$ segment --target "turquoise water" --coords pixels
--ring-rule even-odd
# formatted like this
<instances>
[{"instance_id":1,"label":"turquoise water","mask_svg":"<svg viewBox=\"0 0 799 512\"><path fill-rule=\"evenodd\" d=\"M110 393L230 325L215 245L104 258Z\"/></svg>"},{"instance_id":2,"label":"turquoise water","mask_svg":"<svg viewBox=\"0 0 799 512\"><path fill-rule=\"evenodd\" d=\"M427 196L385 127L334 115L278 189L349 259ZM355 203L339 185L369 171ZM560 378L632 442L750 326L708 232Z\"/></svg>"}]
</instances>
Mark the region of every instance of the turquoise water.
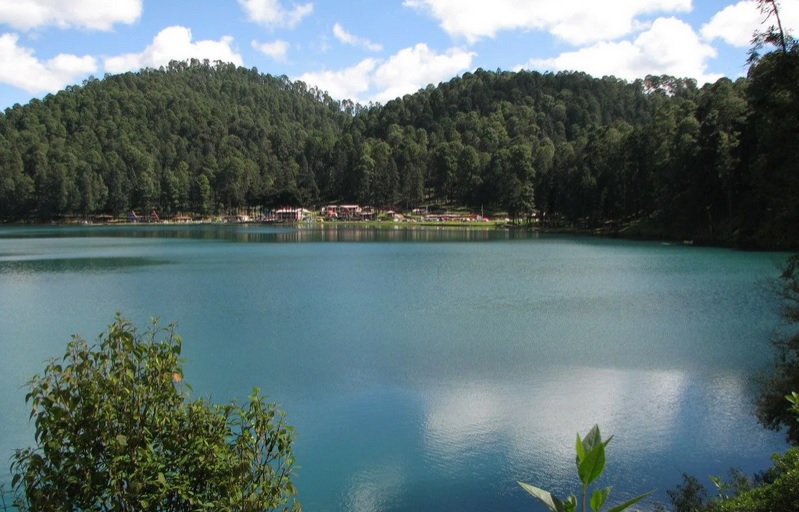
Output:
<instances>
[{"instance_id":1,"label":"turquoise water","mask_svg":"<svg viewBox=\"0 0 799 512\"><path fill-rule=\"evenodd\" d=\"M514 482L520 479L564 493L575 488L573 437L598 422L606 434L614 433L604 485L614 485L613 503L654 488L660 502L686 471L703 480L737 465L750 473L769 466L769 453L785 449L781 435L763 430L752 415L753 374L768 367L771 337L779 325L778 306L768 285L787 255L650 243L521 233L497 230L305 228L293 229L247 226L87 227L78 228L0 228L0 411L0 465L15 449L32 443L23 383L42 369L47 358L61 355L71 333L94 339L119 311L142 326L152 315L177 324L184 341L186 377L196 393L220 402L245 397L255 385L281 404L297 431L298 486L305 511L537 510L537 505Z\"/></svg>"}]
</instances>

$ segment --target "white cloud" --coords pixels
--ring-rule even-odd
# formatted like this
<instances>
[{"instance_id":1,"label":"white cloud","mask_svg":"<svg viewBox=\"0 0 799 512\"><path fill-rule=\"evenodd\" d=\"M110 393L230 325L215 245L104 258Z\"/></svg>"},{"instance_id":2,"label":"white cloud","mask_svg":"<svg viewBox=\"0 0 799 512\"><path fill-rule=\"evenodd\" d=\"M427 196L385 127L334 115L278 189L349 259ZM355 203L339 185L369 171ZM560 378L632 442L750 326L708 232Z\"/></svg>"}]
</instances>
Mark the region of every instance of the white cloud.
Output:
<instances>
[{"instance_id":1,"label":"white cloud","mask_svg":"<svg viewBox=\"0 0 799 512\"><path fill-rule=\"evenodd\" d=\"M796 37L796 30L799 30L799 2L791 1L789 2L782 2L781 7L780 14L784 29L788 30Z\"/></svg>"},{"instance_id":2,"label":"white cloud","mask_svg":"<svg viewBox=\"0 0 799 512\"><path fill-rule=\"evenodd\" d=\"M155 68L168 64L171 60L206 59L212 62L217 61L229 62L238 65L243 63L242 57L232 48L233 38L229 36L223 36L219 41L207 40L192 42L192 34L190 29L180 26L171 26L158 33L151 44L142 52L125 54L105 59L104 64L106 71L112 73L119 73L149 67Z\"/></svg>"},{"instance_id":3,"label":"white cloud","mask_svg":"<svg viewBox=\"0 0 799 512\"><path fill-rule=\"evenodd\" d=\"M133 24L142 14L142 0L0 0L0 23L4 23L21 30L29 30L37 27L54 25L63 28L77 27L105 31L111 30L116 23Z\"/></svg>"},{"instance_id":4,"label":"white cloud","mask_svg":"<svg viewBox=\"0 0 799 512\"><path fill-rule=\"evenodd\" d=\"M384 102L409 93L413 93L431 83L435 84L451 78L460 72L469 69L475 53L458 48L449 49L443 55L429 49L426 44L418 44L412 48L406 48L400 51L378 67L374 75L374 81L380 92L374 95L375 101Z\"/></svg>"},{"instance_id":5,"label":"white cloud","mask_svg":"<svg viewBox=\"0 0 799 512\"><path fill-rule=\"evenodd\" d=\"M34 94L44 92L55 92L70 84L74 83L80 78L97 70L97 63L94 57L88 56L79 57L74 55L60 54L49 60L43 61L36 58L32 49L18 46L18 34L7 33L0 36L0 82L22 89L29 93Z\"/></svg>"},{"instance_id":6,"label":"white cloud","mask_svg":"<svg viewBox=\"0 0 799 512\"><path fill-rule=\"evenodd\" d=\"M290 45L288 42L281 40L277 40L273 42L263 43L259 43L254 40L251 42L253 48L279 62L287 62L287 52Z\"/></svg>"},{"instance_id":7,"label":"white cloud","mask_svg":"<svg viewBox=\"0 0 799 512\"><path fill-rule=\"evenodd\" d=\"M714 15L710 22L702 26L701 33L704 38L711 41L718 38L731 45L738 47L749 47L754 30L761 24L761 16L755 2L745 0L729 6Z\"/></svg>"},{"instance_id":8,"label":"white cloud","mask_svg":"<svg viewBox=\"0 0 799 512\"><path fill-rule=\"evenodd\" d=\"M707 61L716 56L716 50L701 40L689 24L674 18L659 18L652 25L650 29L641 33L634 41L600 42L573 52L568 52L551 59L533 59L520 67L533 69L562 71L582 71L597 77L611 75L631 81L637 78L642 78L649 74L695 78L699 84L716 81L721 75L707 73Z\"/></svg>"},{"instance_id":9,"label":"white cloud","mask_svg":"<svg viewBox=\"0 0 799 512\"><path fill-rule=\"evenodd\" d=\"M331 97L339 100L348 99L365 103L363 96L370 88L371 77L380 60L366 59L355 65L338 71L325 71L306 73L296 78L297 79L328 92Z\"/></svg>"},{"instance_id":10,"label":"white cloud","mask_svg":"<svg viewBox=\"0 0 799 512\"><path fill-rule=\"evenodd\" d=\"M441 54L430 49L426 44L420 43L413 47L404 49L387 59L366 59L354 66L342 70L305 73L297 78L302 81L326 91L334 98L341 100L350 99L364 104L370 101L383 102L415 92L431 83L437 83L451 78L460 72L470 69L475 53L458 48L452 48Z\"/></svg>"},{"instance_id":11,"label":"white cloud","mask_svg":"<svg viewBox=\"0 0 799 512\"><path fill-rule=\"evenodd\" d=\"M641 15L658 13L687 12L692 8L692 0L604 0L573 0L566 2L558 0L494 0L490 2L479 0L405 0L403 5L429 13L440 22L442 28L453 37L462 37L471 43L483 38L495 36L498 32L508 30L541 30L546 31L572 44L578 45L622 37L640 29L642 24L637 18Z\"/></svg>"},{"instance_id":12,"label":"white cloud","mask_svg":"<svg viewBox=\"0 0 799 512\"><path fill-rule=\"evenodd\" d=\"M750 0L742 0L737 3L726 7L714 15L710 21L701 27L701 33L704 38L710 41L718 38L735 47L749 48L753 34L756 30L764 28L764 16L759 11L755 3ZM781 6L780 15L784 28L799 27L799 2L784 2ZM767 20L765 26L776 24L774 20Z\"/></svg>"},{"instance_id":13,"label":"white cloud","mask_svg":"<svg viewBox=\"0 0 799 512\"><path fill-rule=\"evenodd\" d=\"M298 24L301 20L313 12L313 3L308 3L294 6L294 8L289 10L284 7L279 0L238 0L239 4L244 10L250 21L269 27L287 27L292 28Z\"/></svg>"},{"instance_id":14,"label":"white cloud","mask_svg":"<svg viewBox=\"0 0 799 512\"><path fill-rule=\"evenodd\" d=\"M336 23L333 28L333 33L336 39L345 44L353 46L358 46L373 52L378 52L382 51L383 47L381 44L371 42L370 40L353 35L347 31L338 23Z\"/></svg>"}]
</instances>

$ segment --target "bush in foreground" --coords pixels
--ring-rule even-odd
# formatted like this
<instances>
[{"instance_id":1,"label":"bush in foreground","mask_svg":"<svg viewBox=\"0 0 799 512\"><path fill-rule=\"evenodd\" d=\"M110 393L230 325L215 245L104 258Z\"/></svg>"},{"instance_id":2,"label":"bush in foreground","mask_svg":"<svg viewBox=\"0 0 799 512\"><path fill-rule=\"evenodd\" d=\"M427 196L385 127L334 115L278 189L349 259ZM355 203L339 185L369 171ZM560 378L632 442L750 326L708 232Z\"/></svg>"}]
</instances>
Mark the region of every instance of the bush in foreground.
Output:
<instances>
[{"instance_id":1,"label":"bush in foreground","mask_svg":"<svg viewBox=\"0 0 799 512\"><path fill-rule=\"evenodd\" d=\"M799 448L792 448L783 455L777 454L773 455L774 466L767 471L765 476L767 481L764 485L742 492L731 498L720 502L717 508L718 512L761 512L784 511L799 511Z\"/></svg>"},{"instance_id":2,"label":"bush in foreground","mask_svg":"<svg viewBox=\"0 0 799 512\"><path fill-rule=\"evenodd\" d=\"M35 424L35 447L15 451L12 464L15 505L21 510L39 511L228 510L252 511L301 509L291 479L294 460L292 453L293 431L275 405L267 403L256 388L246 405L213 405L204 400L189 400L180 361L181 340L172 327L160 329L155 321L143 334L119 315L94 346L75 335L61 360L52 360L41 374L32 378L26 399L32 406L31 417Z\"/></svg>"}]
</instances>

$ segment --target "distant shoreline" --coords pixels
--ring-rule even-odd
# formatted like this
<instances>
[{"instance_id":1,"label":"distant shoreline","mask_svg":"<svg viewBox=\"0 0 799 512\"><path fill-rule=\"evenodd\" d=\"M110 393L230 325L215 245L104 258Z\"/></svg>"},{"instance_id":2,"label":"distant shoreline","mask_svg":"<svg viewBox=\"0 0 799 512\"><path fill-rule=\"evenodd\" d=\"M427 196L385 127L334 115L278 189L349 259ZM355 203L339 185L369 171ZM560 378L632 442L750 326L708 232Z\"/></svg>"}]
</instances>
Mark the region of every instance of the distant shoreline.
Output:
<instances>
[{"instance_id":1,"label":"distant shoreline","mask_svg":"<svg viewBox=\"0 0 799 512\"><path fill-rule=\"evenodd\" d=\"M768 247L734 240L682 237L670 237L663 231L650 226L649 229L637 229L626 226L615 228L594 228L567 226L514 225L500 221L335 221L302 221L298 222L280 221L254 221L228 222L220 220L200 220L185 222L160 221L156 222L138 222L120 221L89 223L72 221L44 223L22 222L8 222L0 223L0 227L42 227L89 228L98 227L193 226L205 225L226 226L267 226L290 228L319 228L330 227L391 229L436 228L482 230L515 230L532 231L545 234L584 236L604 238L614 238L633 241L660 242L677 245L726 248L745 251L782 252L792 252L796 248Z\"/></svg>"}]
</instances>

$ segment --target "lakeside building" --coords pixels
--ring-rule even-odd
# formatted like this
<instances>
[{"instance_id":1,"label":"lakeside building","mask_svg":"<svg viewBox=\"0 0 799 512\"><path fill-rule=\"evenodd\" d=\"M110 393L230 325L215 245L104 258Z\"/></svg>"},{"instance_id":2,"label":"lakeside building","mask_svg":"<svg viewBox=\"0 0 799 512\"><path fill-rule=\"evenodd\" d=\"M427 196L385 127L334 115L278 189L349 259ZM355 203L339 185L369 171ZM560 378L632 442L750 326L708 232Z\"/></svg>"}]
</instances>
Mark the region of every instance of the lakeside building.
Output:
<instances>
[{"instance_id":1,"label":"lakeside building","mask_svg":"<svg viewBox=\"0 0 799 512\"><path fill-rule=\"evenodd\" d=\"M282 208L274 211L274 220L277 222L300 222L311 212L303 208Z\"/></svg>"},{"instance_id":2,"label":"lakeside building","mask_svg":"<svg viewBox=\"0 0 799 512\"><path fill-rule=\"evenodd\" d=\"M330 220L345 220L349 221L358 220L363 220L362 217L363 208L358 205L327 205L320 210L320 215L324 218Z\"/></svg>"}]
</instances>

